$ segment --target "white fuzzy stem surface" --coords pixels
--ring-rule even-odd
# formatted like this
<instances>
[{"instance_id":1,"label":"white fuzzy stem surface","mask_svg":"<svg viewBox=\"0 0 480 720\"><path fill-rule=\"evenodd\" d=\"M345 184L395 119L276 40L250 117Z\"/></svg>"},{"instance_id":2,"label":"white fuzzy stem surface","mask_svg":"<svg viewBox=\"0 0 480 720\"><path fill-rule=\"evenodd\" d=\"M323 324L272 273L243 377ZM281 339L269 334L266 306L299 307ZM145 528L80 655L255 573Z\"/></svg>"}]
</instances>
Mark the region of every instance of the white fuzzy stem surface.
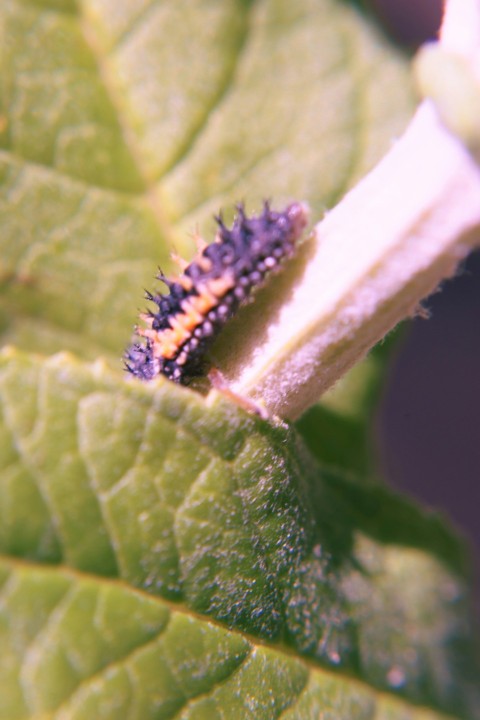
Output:
<instances>
[{"instance_id":1,"label":"white fuzzy stem surface","mask_svg":"<svg viewBox=\"0 0 480 720\"><path fill-rule=\"evenodd\" d=\"M231 391L263 402L270 413L293 420L310 406L397 323L416 312L422 299L432 292L444 278L452 274L471 248L480 243L480 174L478 164L461 139L445 127L433 102L427 99L422 102L403 137L399 139L385 157L315 228L312 254L303 275L264 334L230 370ZM450 0L447 5L441 33L441 49L463 58L474 78L480 73L480 3L476 0ZM455 108L455 99L447 95L447 102Z\"/></svg>"},{"instance_id":2,"label":"white fuzzy stem surface","mask_svg":"<svg viewBox=\"0 0 480 720\"><path fill-rule=\"evenodd\" d=\"M480 173L477 165L463 145L443 127L432 104L426 100L418 110L407 131L378 166L330 212L315 229L315 251L302 280L280 312L277 322L270 327L264 344L256 348L232 385L236 392L262 399L270 412L283 417L296 418L403 318L414 313L421 299L433 291L442 279L451 274L473 245L478 244L480 233Z\"/></svg>"}]
</instances>

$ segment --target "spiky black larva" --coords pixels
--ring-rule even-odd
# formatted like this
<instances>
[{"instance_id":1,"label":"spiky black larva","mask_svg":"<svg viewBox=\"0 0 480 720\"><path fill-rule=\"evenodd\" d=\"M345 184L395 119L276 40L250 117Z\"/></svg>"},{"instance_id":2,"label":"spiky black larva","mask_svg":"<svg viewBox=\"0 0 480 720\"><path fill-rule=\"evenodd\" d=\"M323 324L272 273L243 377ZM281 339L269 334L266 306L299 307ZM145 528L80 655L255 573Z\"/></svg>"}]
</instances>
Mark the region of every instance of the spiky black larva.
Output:
<instances>
[{"instance_id":1,"label":"spiky black larva","mask_svg":"<svg viewBox=\"0 0 480 720\"><path fill-rule=\"evenodd\" d=\"M281 212L275 212L266 201L262 212L259 216L247 217L242 205L237 206L237 214L230 230L226 227L221 216L216 217L218 232L215 241L205 247L178 279L169 279L160 272L158 278L169 288L169 293L154 295L147 291L146 298L157 305L158 312L149 311L142 317L147 327L137 329L137 333L143 340L132 345L126 353L126 369L133 375L143 380L150 380L161 374L177 383L186 384L204 370L206 352L224 325L257 288L263 286L268 275L277 271L285 260L292 256L308 220L306 205L294 202Z\"/></svg>"}]
</instances>

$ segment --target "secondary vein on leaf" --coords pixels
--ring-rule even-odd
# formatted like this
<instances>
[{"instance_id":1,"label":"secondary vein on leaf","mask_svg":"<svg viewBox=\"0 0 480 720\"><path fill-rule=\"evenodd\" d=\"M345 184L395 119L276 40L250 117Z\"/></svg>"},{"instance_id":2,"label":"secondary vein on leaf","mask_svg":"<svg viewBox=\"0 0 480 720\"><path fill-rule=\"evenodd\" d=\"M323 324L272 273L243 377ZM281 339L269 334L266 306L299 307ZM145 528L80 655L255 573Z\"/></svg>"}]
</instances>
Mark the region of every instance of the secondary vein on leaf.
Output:
<instances>
[{"instance_id":1,"label":"secondary vein on leaf","mask_svg":"<svg viewBox=\"0 0 480 720\"><path fill-rule=\"evenodd\" d=\"M97 38L94 28L90 26L88 19L85 14L81 14L79 18L86 42L96 62L103 85L112 105L116 111L118 123L122 130L125 143L129 151L138 173L143 182L145 198L151 207L159 229L166 238L170 238L170 229L168 221L163 212L161 199L154 183L154 179L150 177L136 142L135 135L132 131L123 104L121 95L113 78L113 73L109 63L109 58Z\"/></svg>"},{"instance_id":2,"label":"secondary vein on leaf","mask_svg":"<svg viewBox=\"0 0 480 720\"><path fill-rule=\"evenodd\" d=\"M178 149L176 154L160 176L156 178L157 181L161 179L179 164L186 159L193 148L201 138L203 132L206 127L212 113L219 108L223 101L232 90L232 85L234 88L234 80L247 48L249 36L250 36L252 8L255 4L254 0L249 0L244 4L249 6L244 13L244 22L242 31L232 49L234 51L233 58L230 62L222 82L218 87L209 104L204 104L202 110L202 116L198 121L196 127L192 128L189 138Z\"/></svg>"},{"instance_id":3,"label":"secondary vein on leaf","mask_svg":"<svg viewBox=\"0 0 480 720\"><path fill-rule=\"evenodd\" d=\"M378 701L383 698L391 702L395 702L408 708L433 711L438 719L453 720L453 716L442 712L436 708L429 708L408 698L400 696L395 691L381 690L367 683L364 679L316 662L313 658L297 654L292 647L288 646L281 642L277 643L266 641L241 630L228 628L225 624L212 617L203 615L192 610L183 604L168 600L159 596L150 594L146 591L129 585L122 579L98 576L66 566L60 565L54 566L17 558L13 559L5 555L0 554L0 560L14 571L18 568L25 570L30 569L47 574L59 574L75 582L87 581L103 585L122 588L128 593L146 599L150 602L157 602L170 610L171 614L177 613L218 628L227 634L240 636L245 639L254 650L263 648L287 657L304 666L307 670L308 674L317 673L321 676L335 680L342 678L354 687L358 687L369 692ZM158 639L158 634L147 643L150 644ZM170 621L171 615L168 620L163 629L167 627Z\"/></svg>"},{"instance_id":4,"label":"secondary vein on leaf","mask_svg":"<svg viewBox=\"0 0 480 720\"><path fill-rule=\"evenodd\" d=\"M168 720L174 720L180 717L187 708L197 702L202 700L204 698L208 698L220 687L221 687L231 680L235 675L241 671L247 662L255 652L255 647L252 645L236 667L232 669L228 675L222 679L214 682L208 690L199 693L190 697L186 697L183 704ZM174 673L173 668L172 671Z\"/></svg>"},{"instance_id":5,"label":"secondary vein on leaf","mask_svg":"<svg viewBox=\"0 0 480 720\"><path fill-rule=\"evenodd\" d=\"M112 49L118 50L122 45L124 43L136 35L143 27L147 23L151 20L151 15L162 5L156 0L152 0L151 2L146 4L132 20L130 26L128 27L117 37L112 45Z\"/></svg>"}]
</instances>

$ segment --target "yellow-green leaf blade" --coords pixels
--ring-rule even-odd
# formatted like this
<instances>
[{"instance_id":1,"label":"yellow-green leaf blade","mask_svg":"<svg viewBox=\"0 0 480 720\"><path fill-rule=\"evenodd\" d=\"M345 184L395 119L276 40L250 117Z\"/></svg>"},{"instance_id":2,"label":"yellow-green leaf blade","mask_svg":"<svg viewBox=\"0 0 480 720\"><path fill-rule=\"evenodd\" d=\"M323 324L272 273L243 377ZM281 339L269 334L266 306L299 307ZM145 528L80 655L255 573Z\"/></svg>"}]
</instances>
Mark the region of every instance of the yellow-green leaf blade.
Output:
<instances>
[{"instance_id":1,"label":"yellow-green leaf blade","mask_svg":"<svg viewBox=\"0 0 480 720\"><path fill-rule=\"evenodd\" d=\"M37 568L29 565L2 561L0 565L0 637L2 644L0 663L1 719L12 720L50 716L73 719L130 717L134 719L163 718L270 718L285 717L291 720L313 720L321 713L351 720L366 720L372 717L406 720L441 720L444 716L384 695L365 685L306 663L279 648L257 643L255 639L232 631L120 584L59 569Z\"/></svg>"},{"instance_id":2,"label":"yellow-green leaf blade","mask_svg":"<svg viewBox=\"0 0 480 720\"><path fill-rule=\"evenodd\" d=\"M284 643L296 656L340 673L347 684L354 676L375 690L405 697L409 702L468 716L475 704L473 652L461 547L454 541L438 518L423 515L418 509L378 486L365 487L319 469L290 428L274 427L223 402L209 408L198 395L165 382L148 387L126 383L100 366L84 366L63 355L45 362L11 352L4 355L0 375L0 397L6 438L11 442L0 474L1 504L7 522L2 523L2 553L38 562L63 563L104 578L112 577L220 623L282 648ZM32 529L18 545L18 529L31 515ZM38 498L28 510L17 501L27 491Z\"/></svg>"},{"instance_id":3,"label":"yellow-green leaf blade","mask_svg":"<svg viewBox=\"0 0 480 720\"><path fill-rule=\"evenodd\" d=\"M166 267L173 242L189 256L194 249L191 232L198 226L212 235L212 214L243 199L251 208L270 196L278 205L293 198L311 202L315 219L376 161L405 123L412 106L406 60L384 42L376 30L348 5L335 2L257 2L191 3L129 2L29 3L7 0L0 9L6 44L2 72L4 97L0 129L0 192L1 248L0 279L3 283L1 327L5 341L47 353L68 349L90 359L106 352L115 363L128 343L144 286L150 287L157 264Z\"/></svg>"}]
</instances>

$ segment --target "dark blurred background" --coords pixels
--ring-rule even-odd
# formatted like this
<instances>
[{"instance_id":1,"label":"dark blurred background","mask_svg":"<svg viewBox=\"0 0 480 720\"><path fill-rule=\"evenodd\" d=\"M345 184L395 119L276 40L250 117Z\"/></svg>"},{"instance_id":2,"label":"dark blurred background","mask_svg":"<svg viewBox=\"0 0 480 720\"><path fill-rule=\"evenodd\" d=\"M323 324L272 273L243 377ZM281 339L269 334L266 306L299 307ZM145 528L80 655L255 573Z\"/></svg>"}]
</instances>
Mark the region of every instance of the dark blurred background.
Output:
<instances>
[{"instance_id":1,"label":"dark blurred background","mask_svg":"<svg viewBox=\"0 0 480 720\"><path fill-rule=\"evenodd\" d=\"M468 258L453 280L446 281L440 289L424 303L431 313L430 320L416 319L406 324L404 338L394 358L389 379L377 420L378 445L383 471L393 485L419 499L423 505L439 510L466 536L471 546L476 575L476 606L480 611L480 522L478 518L480 501L480 252ZM441 19L443 3L439 0L370 0L369 4L391 36L407 49L413 49L426 40L435 39Z\"/></svg>"}]
</instances>

